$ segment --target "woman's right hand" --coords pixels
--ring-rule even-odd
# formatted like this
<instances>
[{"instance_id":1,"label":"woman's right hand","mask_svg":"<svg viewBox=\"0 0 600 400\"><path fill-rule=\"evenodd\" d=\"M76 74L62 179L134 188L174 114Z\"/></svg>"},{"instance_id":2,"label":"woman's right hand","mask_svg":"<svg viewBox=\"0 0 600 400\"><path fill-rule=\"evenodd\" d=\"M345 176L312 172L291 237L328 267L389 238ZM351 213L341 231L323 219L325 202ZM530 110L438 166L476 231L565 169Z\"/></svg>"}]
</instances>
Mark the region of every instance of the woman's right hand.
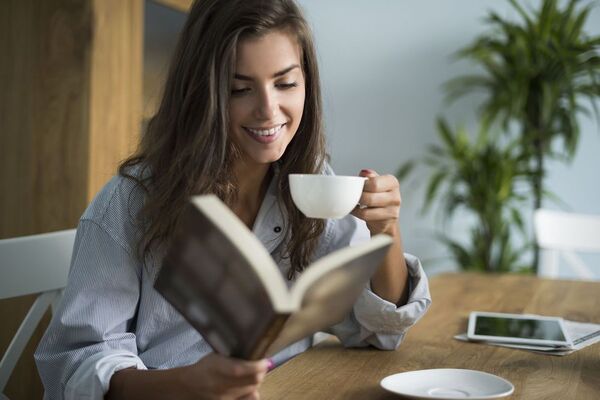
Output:
<instances>
[{"instance_id":1,"label":"woman's right hand","mask_svg":"<svg viewBox=\"0 0 600 400\"><path fill-rule=\"evenodd\" d=\"M109 386L109 390L105 396L105 400L132 400L171 399L242 400L259 399L258 388L268 370L270 362L266 360L254 361L246 361L211 353L194 364L187 366L161 370L150 370L129 368L121 370L112 375Z\"/></svg>"},{"instance_id":2,"label":"woman's right hand","mask_svg":"<svg viewBox=\"0 0 600 400\"><path fill-rule=\"evenodd\" d=\"M186 391L184 398L205 399L245 399L259 399L258 388L267 373L269 366L269 361L265 359L257 361L247 361L223 356L215 353L211 353L200 360L196 363L184 368L181 377L182 388Z\"/></svg>"}]
</instances>

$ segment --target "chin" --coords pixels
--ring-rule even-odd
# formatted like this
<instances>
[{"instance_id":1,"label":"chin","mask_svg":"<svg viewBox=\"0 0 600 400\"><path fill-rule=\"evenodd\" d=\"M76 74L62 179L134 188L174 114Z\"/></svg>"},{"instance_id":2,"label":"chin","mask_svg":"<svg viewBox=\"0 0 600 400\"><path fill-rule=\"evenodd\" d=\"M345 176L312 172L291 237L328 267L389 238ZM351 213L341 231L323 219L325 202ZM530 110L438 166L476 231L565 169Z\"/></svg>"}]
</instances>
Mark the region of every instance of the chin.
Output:
<instances>
[{"instance_id":1,"label":"chin","mask_svg":"<svg viewBox=\"0 0 600 400\"><path fill-rule=\"evenodd\" d=\"M283 153L279 154L254 157L251 158L254 163L263 165L266 164L270 164L279 161L283 155Z\"/></svg>"},{"instance_id":2,"label":"chin","mask_svg":"<svg viewBox=\"0 0 600 400\"><path fill-rule=\"evenodd\" d=\"M246 137L242 137L238 142L239 149L241 150L241 157L246 160L246 164L259 165L264 165L276 162L282 158L288 146L286 145L292 140L287 140L287 138L280 138L279 143L273 143L269 146L259 145L251 141L248 141Z\"/></svg>"}]
</instances>

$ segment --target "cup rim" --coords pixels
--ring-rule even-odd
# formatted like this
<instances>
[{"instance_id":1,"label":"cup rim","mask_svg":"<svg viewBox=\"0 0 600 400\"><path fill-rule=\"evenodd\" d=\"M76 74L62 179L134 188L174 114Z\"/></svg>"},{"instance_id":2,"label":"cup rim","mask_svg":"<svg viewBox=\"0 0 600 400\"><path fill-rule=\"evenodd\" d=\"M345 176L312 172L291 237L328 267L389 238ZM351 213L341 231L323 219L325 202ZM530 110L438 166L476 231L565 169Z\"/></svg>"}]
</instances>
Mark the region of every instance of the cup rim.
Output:
<instances>
[{"instance_id":1,"label":"cup rim","mask_svg":"<svg viewBox=\"0 0 600 400\"><path fill-rule=\"evenodd\" d=\"M355 176L343 175L334 175L312 174L307 174L291 173L287 176L292 177L296 177L303 178L305 177L310 179L314 178L315 179L329 179L333 178L352 179L358 179L363 180L363 181L368 179L368 177Z\"/></svg>"}]
</instances>

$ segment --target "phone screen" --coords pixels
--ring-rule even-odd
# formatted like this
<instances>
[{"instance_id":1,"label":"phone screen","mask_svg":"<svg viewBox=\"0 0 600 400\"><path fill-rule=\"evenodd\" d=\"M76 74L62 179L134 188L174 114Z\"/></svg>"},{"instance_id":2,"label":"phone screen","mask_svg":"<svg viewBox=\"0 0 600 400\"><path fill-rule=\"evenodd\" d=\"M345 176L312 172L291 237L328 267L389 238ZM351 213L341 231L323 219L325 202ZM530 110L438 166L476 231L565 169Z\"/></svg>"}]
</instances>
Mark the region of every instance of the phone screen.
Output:
<instances>
[{"instance_id":1,"label":"phone screen","mask_svg":"<svg viewBox=\"0 0 600 400\"><path fill-rule=\"evenodd\" d=\"M560 341L565 341L566 339L559 323L555 320L521 319L499 317L481 316L477 316L474 333L478 335L519 338L528 339L534 339Z\"/></svg>"}]
</instances>

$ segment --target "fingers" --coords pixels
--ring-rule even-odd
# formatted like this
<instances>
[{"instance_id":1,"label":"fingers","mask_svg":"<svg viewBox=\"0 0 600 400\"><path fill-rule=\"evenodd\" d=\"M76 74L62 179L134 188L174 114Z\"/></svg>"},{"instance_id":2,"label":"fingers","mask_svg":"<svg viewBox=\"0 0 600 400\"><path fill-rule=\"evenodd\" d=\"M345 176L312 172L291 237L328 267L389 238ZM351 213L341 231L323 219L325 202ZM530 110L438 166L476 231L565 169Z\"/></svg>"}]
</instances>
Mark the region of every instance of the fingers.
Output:
<instances>
[{"instance_id":1,"label":"fingers","mask_svg":"<svg viewBox=\"0 0 600 400\"><path fill-rule=\"evenodd\" d=\"M211 359L205 360L213 365L214 371L218 378L227 384L227 386L238 387L255 386L262 382L268 370L270 363L267 359L256 361L248 361L225 357L214 353L206 357Z\"/></svg>"},{"instance_id":2,"label":"fingers","mask_svg":"<svg viewBox=\"0 0 600 400\"><path fill-rule=\"evenodd\" d=\"M398 218L399 212L399 208L382 207L384 208L355 208L351 214L367 222L386 221Z\"/></svg>"},{"instance_id":3,"label":"fingers","mask_svg":"<svg viewBox=\"0 0 600 400\"><path fill-rule=\"evenodd\" d=\"M359 176L366 177L373 177L378 176L378 173L375 171L371 169L362 169L359 174Z\"/></svg>"},{"instance_id":4,"label":"fingers","mask_svg":"<svg viewBox=\"0 0 600 400\"><path fill-rule=\"evenodd\" d=\"M271 363L267 360L247 361L228 357L214 353L211 353L194 364L180 369L183 376L182 382L187 383L181 392L204 398L217 398L230 400L244 398L253 399L258 397L258 388L264 379Z\"/></svg>"},{"instance_id":5,"label":"fingers","mask_svg":"<svg viewBox=\"0 0 600 400\"><path fill-rule=\"evenodd\" d=\"M254 375L249 375L241 377L222 376L221 378L228 386L238 388L236 387L256 386L260 384L264 380L266 373L259 373Z\"/></svg>"},{"instance_id":6,"label":"fingers","mask_svg":"<svg viewBox=\"0 0 600 400\"><path fill-rule=\"evenodd\" d=\"M391 175L386 175L380 176L374 170L366 169L362 169L359 175L369 178L365 182L358 206L352 211L352 215L365 221L371 233L371 234L386 233L395 236L397 229L397 221L399 217L401 204L401 197L399 183L395 176Z\"/></svg>"},{"instance_id":7,"label":"fingers","mask_svg":"<svg viewBox=\"0 0 600 400\"><path fill-rule=\"evenodd\" d=\"M265 366L263 369L262 363L258 365L234 365L231 369L220 371L222 377L230 386L235 388L242 387L257 386L263 381L267 371Z\"/></svg>"},{"instance_id":8,"label":"fingers","mask_svg":"<svg viewBox=\"0 0 600 400\"><path fill-rule=\"evenodd\" d=\"M360 170L359 176L367 177L363 190L365 192L385 192L397 190L399 187L399 183L397 179L394 175L387 175L379 176L375 171L367 169Z\"/></svg>"},{"instance_id":9,"label":"fingers","mask_svg":"<svg viewBox=\"0 0 600 400\"><path fill-rule=\"evenodd\" d=\"M255 362L244 361L233 359L225 359L228 361L221 366L229 369L220 371L228 386L226 393L229 399L229 395L233 399L259 399L258 388L266 375L269 364L268 360L263 360Z\"/></svg>"},{"instance_id":10,"label":"fingers","mask_svg":"<svg viewBox=\"0 0 600 400\"><path fill-rule=\"evenodd\" d=\"M270 364L268 360L265 359L257 361L248 361L219 356L215 361L217 371L222 375L232 378L241 378L260 375L261 374L264 376L268 370Z\"/></svg>"},{"instance_id":11,"label":"fingers","mask_svg":"<svg viewBox=\"0 0 600 400\"><path fill-rule=\"evenodd\" d=\"M238 400L245 399L259 399L258 389L258 385L250 385L242 387L233 387L229 389L226 393L225 398L230 399L234 399Z\"/></svg>"},{"instance_id":12,"label":"fingers","mask_svg":"<svg viewBox=\"0 0 600 400\"><path fill-rule=\"evenodd\" d=\"M401 203L400 191L389 191L387 192L379 192L375 193L369 192L363 192L359 200L360 207L400 207Z\"/></svg>"},{"instance_id":13,"label":"fingers","mask_svg":"<svg viewBox=\"0 0 600 400\"><path fill-rule=\"evenodd\" d=\"M379 176L375 171L368 169L364 169L358 174L368 178L365 183L362 194L359 201L361 208L380 207L400 207L401 203L401 197L399 187L399 183L395 176L391 175L387 175Z\"/></svg>"},{"instance_id":14,"label":"fingers","mask_svg":"<svg viewBox=\"0 0 600 400\"><path fill-rule=\"evenodd\" d=\"M256 391L253 392L248 394L244 396L239 398L239 400L259 400L260 398L260 396L258 392Z\"/></svg>"}]
</instances>

